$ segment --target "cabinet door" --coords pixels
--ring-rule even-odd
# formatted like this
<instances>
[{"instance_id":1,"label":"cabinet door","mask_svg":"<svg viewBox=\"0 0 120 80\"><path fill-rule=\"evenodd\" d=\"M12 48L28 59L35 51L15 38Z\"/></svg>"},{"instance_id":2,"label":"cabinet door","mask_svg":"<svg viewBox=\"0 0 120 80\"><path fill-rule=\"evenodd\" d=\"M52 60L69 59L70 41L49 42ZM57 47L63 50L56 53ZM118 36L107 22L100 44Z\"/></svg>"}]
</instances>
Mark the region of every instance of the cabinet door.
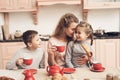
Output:
<instances>
[{"instance_id":1,"label":"cabinet door","mask_svg":"<svg viewBox=\"0 0 120 80\"><path fill-rule=\"evenodd\" d=\"M1 62L2 64L1 68L4 69L5 69L5 66L9 59L10 61L11 58L17 50L25 46L23 42L9 42L7 43L1 43L0 45L1 51L0 55L1 53L1 60L2 58Z\"/></svg>"},{"instance_id":2,"label":"cabinet door","mask_svg":"<svg viewBox=\"0 0 120 80\"><path fill-rule=\"evenodd\" d=\"M119 60L120 56L120 51L119 53L120 45L120 40L118 39L98 39L100 40L96 40L96 57L97 61L101 62L103 65L103 66L108 67L118 67L116 68L120 67L120 61L119 63L120 58Z\"/></svg>"},{"instance_id":3,"label":"cabinet door","mask_svg":"<svg viewBox=\"0 0 120 80\"><path fill-rule=\"evenodd\" d=\"M2 47L0 42L0 69L2 69Z\"/></svg>"},{"instance_id":4,"label":"cabinet door","mask_svg":"<svg viewBox=\"0 0 120 80\"><path fill-rule=\"evenodd\" d=\"M120 0L84 0L84 9L97 9L110 8L120 8Z\"/></svg>"},{"instance_id":5,"label":"cabinet door","mask_svg":"<svg viewBox=\"0 0 120 80\"><path fill-rule=\"evenodd\" d=\"M15 0L14 3L16 8L19 9L31 9L35 7L35 0Z\"/></svg>"},{"instance_id":6,"label":"cabinet door","mask_svg":"<svg viewBox=\"0 0 120 80\"><path fill-rule=\"evenodd\" d=\"M12 5L11 0L0 0L0 10L2 10L11 9Z\"/></svg>"},{"instance_id":7,"label":"cabinet door","mask_svg":"<svg viewBox=\"0 0 120 80\"><path fill-rule=\"evenodd\" d=\"M12 12L25 11L35 11L36 9L36 0L0 0L0 12Z\"/></svg>"}]
</instances>

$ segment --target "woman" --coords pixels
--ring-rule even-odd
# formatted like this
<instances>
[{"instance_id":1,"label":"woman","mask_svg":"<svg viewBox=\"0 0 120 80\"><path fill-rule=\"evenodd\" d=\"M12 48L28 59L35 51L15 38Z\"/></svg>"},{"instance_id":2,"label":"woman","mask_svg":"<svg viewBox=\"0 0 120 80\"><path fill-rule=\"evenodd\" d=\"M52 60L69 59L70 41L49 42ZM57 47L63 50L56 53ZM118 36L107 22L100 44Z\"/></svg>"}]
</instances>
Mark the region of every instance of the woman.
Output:
<instances>
[{"instance_id":1,"label":"woman","mask_svg":"<svg viewBox=\"0 0 120 80\"><path fill-rule=\"evenodd\" d=\"M66 49L62 52L58 52L56 46L61 46L61 45L66 47L68 42L72 40L73 38L73 34L75 29L79 22L78 18L73 14L69 13L68 13L64 15L63 15L59 21L57 26L54 32L54 33L50 39L49 38L48 45L48 61L49 65L53 65L55 64L61 67L65 67L65 53ZM77 62L81 64L82 63L78 60Z\"/></svg>"}]
</instances>

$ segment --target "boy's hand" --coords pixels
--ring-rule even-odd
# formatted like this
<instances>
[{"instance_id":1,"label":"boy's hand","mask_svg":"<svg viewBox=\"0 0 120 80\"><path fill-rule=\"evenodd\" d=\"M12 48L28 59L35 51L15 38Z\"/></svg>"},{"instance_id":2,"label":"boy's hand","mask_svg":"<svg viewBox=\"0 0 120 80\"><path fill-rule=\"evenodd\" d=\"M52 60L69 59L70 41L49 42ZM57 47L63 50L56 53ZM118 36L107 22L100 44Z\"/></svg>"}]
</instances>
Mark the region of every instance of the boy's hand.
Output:
<instances>
[{"instance_id":1,"label":"boy's hand","mask_svg":"<svg viewBox=\"0 0 120 80\"><path fill-rule=\"evenodd\" d=\"M23 65L23 58L19 58L18 60L17 58L16 64L20 66Z\"/></svg>"}]
</instances>

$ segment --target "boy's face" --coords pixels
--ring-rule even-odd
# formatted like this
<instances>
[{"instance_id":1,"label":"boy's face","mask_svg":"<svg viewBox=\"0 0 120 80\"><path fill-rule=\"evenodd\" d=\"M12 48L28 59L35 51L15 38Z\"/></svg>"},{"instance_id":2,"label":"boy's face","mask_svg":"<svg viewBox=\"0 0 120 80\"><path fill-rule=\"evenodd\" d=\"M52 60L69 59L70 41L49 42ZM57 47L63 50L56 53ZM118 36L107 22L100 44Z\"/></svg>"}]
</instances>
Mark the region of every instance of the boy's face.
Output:
<instances>
[{"instance_id":1,"label":"boy's face","mask_svg":"<svg viewBox=\"0 0 120 80\"><path fill-rule=\"evenodd\" d=\"M83 41L87 39L89 35L85 33L85 28L78 27L75 33L76 37L76 40L79 41Z\"/></svg>"},{"instance_id":2,"label":"boy's face","mask_svg":"<svg viewBox=\"0 0 120 80\"><path fill-rule=\"evenodd\" d=\"M30 44L31 46L29 47L34 48L39 48L41 44L41 40L39 35L38 34L34 36L31 43Z\"/></svg>"}]
</instances>

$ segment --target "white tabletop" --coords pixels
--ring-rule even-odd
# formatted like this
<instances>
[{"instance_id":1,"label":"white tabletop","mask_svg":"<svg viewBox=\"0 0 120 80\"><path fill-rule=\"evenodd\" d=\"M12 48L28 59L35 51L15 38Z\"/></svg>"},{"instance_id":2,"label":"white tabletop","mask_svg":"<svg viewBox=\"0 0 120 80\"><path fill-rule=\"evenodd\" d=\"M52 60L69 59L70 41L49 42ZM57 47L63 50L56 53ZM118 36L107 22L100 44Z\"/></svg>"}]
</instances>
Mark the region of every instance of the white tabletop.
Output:
<instances>
[{"instance_id":1,"label":"white tabletop","mask_svg":"<svg viewBox=\"0 0 120 80\"><path fill-rule=\"evenodd\" d=\"M91 80L106 80L106 75L110 73L114 75L120 75L120 70L113 68L106 68L105 71L101 72L93 72L91 71L87 68L76 68L76 71L74 73L70 74L65 74L63 75L69 79L67 80L82 80L86 78L89 78ZM24 70L0 70L0 76L7 76L15 79L16 80L24 80L24 75L22 74ZM45 69L38 69L36 74L34 74L34 76L35 80L51 80L51 76L48 76L47 73Z\"/></svg>"}]
</instances>

